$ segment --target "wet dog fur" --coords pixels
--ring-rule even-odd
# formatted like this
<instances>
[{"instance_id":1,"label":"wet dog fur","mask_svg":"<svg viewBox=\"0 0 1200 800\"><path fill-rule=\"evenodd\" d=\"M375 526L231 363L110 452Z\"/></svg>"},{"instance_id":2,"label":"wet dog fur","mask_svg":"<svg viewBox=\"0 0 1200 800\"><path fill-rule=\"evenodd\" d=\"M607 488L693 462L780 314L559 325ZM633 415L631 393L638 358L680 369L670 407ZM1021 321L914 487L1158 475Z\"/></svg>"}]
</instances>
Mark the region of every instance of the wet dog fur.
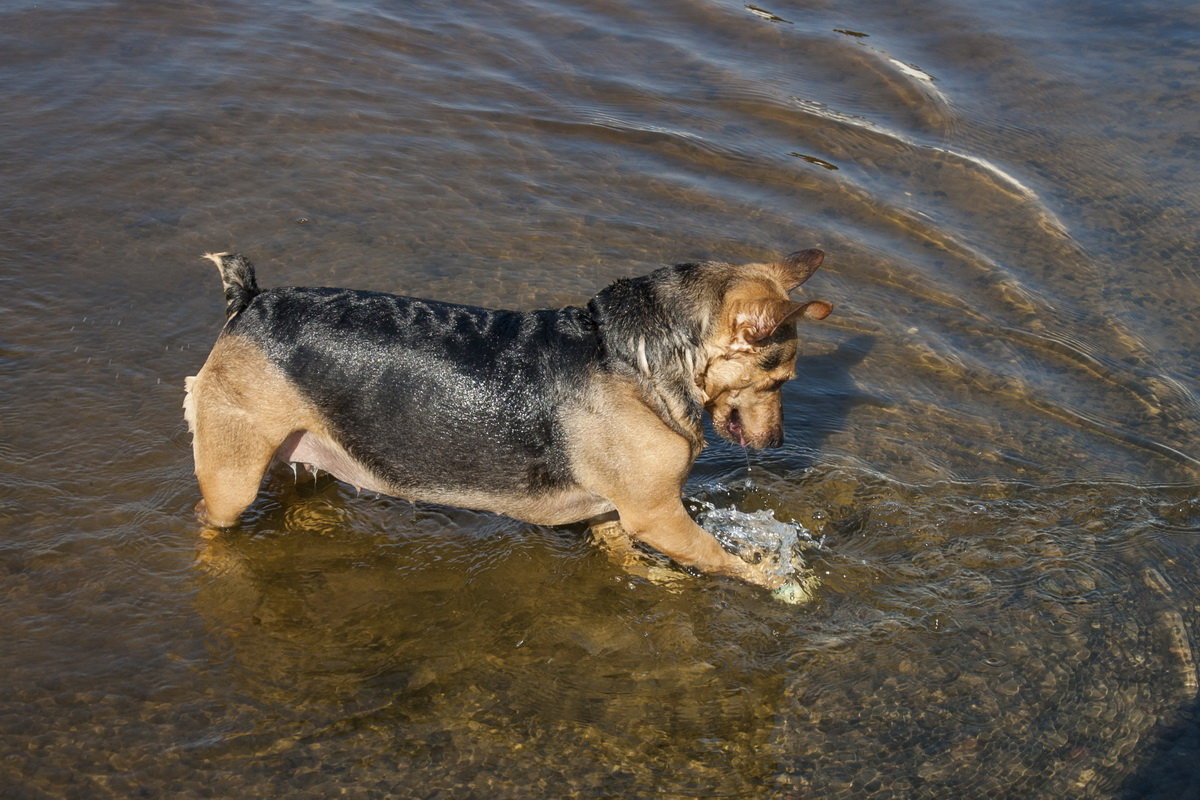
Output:
<instances>
[{"instance_id":1,"label":"wet dog fur","mask_svg":"<svg viewBox=\"0 0 1200 800\"><path fill-rule=\"evenodd\" d=\"M620 530L687 566L772 587L779 579L727 552L688 516L680 500L684 482L704 443L702 415L707 410L720 437L749 448L772 447L782 442L781 386L795 375L798 319L827 317L832 307L823 301L793 302L787 296L817 270L825 254L810 248L773 263L736 265L714 262L682 264L614 283L581 307L523 312L487 309L380 293L331 288L258 288L253 268L241 254L210 254L224 285L227 321L201 371L186 381L185 417L193 434L195 468L203 498L196 508L201 521L213 528L231 527L255 498L272 459L311 465L357 487L414 500L487 510L538 524L555 525L586 520Z\"/></svg>"}]
</instances>

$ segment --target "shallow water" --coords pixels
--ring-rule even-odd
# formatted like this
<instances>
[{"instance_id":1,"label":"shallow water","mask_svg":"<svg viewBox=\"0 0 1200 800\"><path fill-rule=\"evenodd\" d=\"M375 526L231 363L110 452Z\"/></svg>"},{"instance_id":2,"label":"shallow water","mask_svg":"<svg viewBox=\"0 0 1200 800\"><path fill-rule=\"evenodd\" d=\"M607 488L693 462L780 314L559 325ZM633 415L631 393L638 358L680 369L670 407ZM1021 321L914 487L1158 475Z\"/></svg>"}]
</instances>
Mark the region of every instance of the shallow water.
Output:
<instances>
[{"instance_id":1,"label":"shallow water","mask_svg":"<svg viewBox=\"0 0 1200 800\"><path fill-rule=\"evenodd\" d=\"M819 797L1184 797L1200 791L1197 596L1200 556L1198 172L1200 13L1184 4L821 2L610 1L186 3L16 0L0 9L0 527L0 785L13 797ZM613 279L696 258L755 260L814 245L830 255L803 295L833 302L834 316L805 326L800 378L785 389L788 444L757 455L715 441L697 464L688 501L794 523L820 543L804 559L819 581L811 604L791 607L730 581L627 575L591 546L582 528L546 529L478 513L358 495L339 483L274 474L239 532L204 539L190 518L197 495L179 402L221 324L220 287L200 252L237 247L257 262L263 284L338 284L520 309L580 302Z\"/></svg>"}]
</instances>

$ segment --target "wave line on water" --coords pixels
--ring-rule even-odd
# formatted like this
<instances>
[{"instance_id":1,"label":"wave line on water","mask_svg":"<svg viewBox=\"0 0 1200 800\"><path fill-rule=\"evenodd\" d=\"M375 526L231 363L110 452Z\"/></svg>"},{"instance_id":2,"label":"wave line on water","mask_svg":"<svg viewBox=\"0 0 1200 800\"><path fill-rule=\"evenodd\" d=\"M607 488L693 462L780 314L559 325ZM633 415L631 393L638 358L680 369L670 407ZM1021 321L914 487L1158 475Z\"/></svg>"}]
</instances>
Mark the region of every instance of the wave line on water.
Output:
<instances>
[{"instance_id":1,"label":"wave line on water","mask_svg":"<svg viewBox=\"0 0 1200 800\"><path fill-rule=\"evenodd\" d=\"M903 144L918 150L942 154L956 160L974 165L993 177L1002 192L1007 185L1007 193L1033 205L1040 215L1045 229L1054 235L1066 239L1072 238L1067 227L1042 199L1036 191L1014 175L984 157L965 152L943 145L935 145L922 142L915 138L860 116L838 111L826 105L798 97L791 98L805 113L841 125L850 127Z\"/></svg>"}]
</instances>

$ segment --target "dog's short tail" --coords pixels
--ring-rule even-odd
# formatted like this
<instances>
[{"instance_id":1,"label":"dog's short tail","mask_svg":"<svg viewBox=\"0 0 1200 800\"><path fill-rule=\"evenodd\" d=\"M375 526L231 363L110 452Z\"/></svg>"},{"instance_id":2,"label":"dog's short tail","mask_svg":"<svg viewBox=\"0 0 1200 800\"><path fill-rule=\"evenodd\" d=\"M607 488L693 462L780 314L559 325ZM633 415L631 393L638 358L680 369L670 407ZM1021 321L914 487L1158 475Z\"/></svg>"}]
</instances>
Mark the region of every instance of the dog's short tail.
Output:
<instances>
[{"instance_id":1,"label":"dog's short tail","mask_svg":"<svg viewBox=\"0 0 1200 800\"><path fill-rule=\"evenodd\" d=\"M203 256L216 264L222 280L226 302L226 318L231 318L246 308L256 295L260 293L252 264L242 254L230 253L208 253Z\"/></svg>"}]
</instances>

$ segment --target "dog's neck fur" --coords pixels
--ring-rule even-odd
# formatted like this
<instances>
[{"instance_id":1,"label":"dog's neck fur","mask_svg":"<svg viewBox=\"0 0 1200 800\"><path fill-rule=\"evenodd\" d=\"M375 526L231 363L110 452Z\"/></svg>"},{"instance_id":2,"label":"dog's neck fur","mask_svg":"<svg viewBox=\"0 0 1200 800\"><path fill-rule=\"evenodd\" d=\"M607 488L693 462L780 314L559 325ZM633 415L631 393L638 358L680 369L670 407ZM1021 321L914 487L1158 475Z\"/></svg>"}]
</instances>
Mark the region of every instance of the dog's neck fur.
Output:
<instances>
[{"instance_id":1,"label":"dog's neck fur","mask_svg":"<svg viewBox=\"0 0 1200 800\"><path fill-rule=\"evenodd\" d=\"M705 264L686 264L661 269L642 277L619 280L596 295L588 304L588 310L596 323L603 346L601 360L604 368L635 381L644 402L673 430L698 448L703 446L703 396L696 379L705 372L710 355L706 343L711 337L720 306L722 290L704 275Z\"/></svg>"}]
</instances>

